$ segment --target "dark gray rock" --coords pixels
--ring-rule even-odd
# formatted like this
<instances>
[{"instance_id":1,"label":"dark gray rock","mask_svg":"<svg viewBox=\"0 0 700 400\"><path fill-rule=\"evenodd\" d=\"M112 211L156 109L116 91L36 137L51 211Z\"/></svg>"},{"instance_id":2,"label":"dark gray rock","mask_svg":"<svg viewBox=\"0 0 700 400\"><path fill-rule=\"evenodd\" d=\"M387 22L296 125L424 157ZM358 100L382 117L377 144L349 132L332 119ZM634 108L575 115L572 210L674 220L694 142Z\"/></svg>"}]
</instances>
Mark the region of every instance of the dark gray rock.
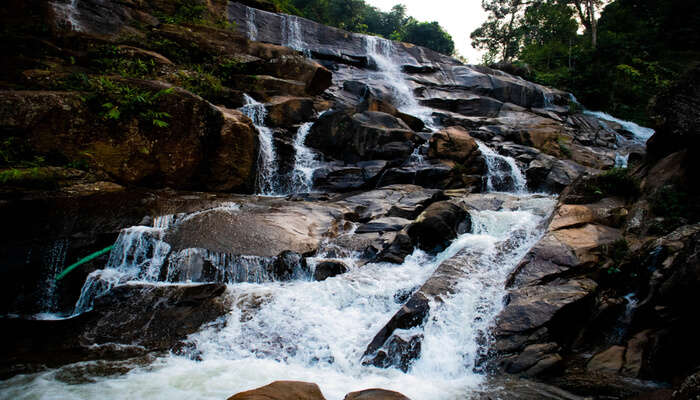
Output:
<instances>
[{"instance_id":1,"label":"dark gray rock","mask_svg":"<svg viewBox=\"0 0 700 400\"><path fill-rule=\"evenodd\" d=\"M421 353L421 344L423 337L422 335L416 335L406 339L394 334L387 341L381 349L377 351L375 355L367 357L362 361L363 365L372 365L381 368L388 368L392 367L397 368L404 372L409 370L415 359L419 358Z\"/></svg>"},{"instance_id":2,"label":"dark gray rock","mask_svg":"<svg viewBox=\"0 0 700 400\"><path fill-rule=\"evenodd\" d=\"M413 243L420 249L436 253L443 249L460 233L468 232L471 228L469 215L464 209L449 202L444 201L431 204L406 230Z\"/></svg>"},{"instance_id":3,"label":"dark gray rock","mask_svg":"<svg viewBox=\"0 0 700 400\"><path fill-rule=\"evenodd\" d=\"M410 223L410 221L406 219L398 217L381 217L373 220L358 227L356 233L386 232L391 231L401 231L404 227Z\"/></svg>"},{"instance_id":4,"label":"dark gray rock","mask_svg":"<svg viewBox=\"0 0 700 400\"><path fill-rule=\"evenodd\" d=\"M225 314L227 310L222 298L226 286L221 284L175 285L154 285L133 283L114 287L107 293L95 299L93 310L72 318L60 320L26 320L14 318L0 318L0 325L13 346L5 347L2 352L3 368L14 365L16 374L18 364L29 371L37 365L57 366L78 361L97 359L118 359L131 357L154 351L167 351L175 346L188 335L197 331L201 325Z\"/></svg>"},{"instance_id":5,"label":"dark gray rock","mask_svg":"<svg viewBox=\"0 0 700 400\"><path fill-rule=\"evenodd\" d=\"M327 112L315 123L306 139L306 144L321 151L330 157L349 163L368 160L383 160L406 159L413 151L416 146L425 141L414 133L403 121L389 114L371 111L356 113L351 110Z\"/></svg>"},{"instance_id":6,"label":"dark gray rock","mask_svg":"<svg viewBox=\"0 0 700 400\"><path fill-rule=\"evenodd\" d=\"M304 278L309 276L309 269L305 259L301 254L291 251L284 251L277 256L272 265L270 273L271 273L273 279L281 281Z\"/></svg>"},{"instance_id":7,"label":"dark gray rock","mask_svg":"<svg viewBox=\"0 0 700 400\"><path fill-rule=\"evenodd\" d=\"M317 264L313 276L315 281L323 281L327 279L347 272L348 268L343 262L332 260L328 261L323 261Z\"/></svg>"}]
</instances>

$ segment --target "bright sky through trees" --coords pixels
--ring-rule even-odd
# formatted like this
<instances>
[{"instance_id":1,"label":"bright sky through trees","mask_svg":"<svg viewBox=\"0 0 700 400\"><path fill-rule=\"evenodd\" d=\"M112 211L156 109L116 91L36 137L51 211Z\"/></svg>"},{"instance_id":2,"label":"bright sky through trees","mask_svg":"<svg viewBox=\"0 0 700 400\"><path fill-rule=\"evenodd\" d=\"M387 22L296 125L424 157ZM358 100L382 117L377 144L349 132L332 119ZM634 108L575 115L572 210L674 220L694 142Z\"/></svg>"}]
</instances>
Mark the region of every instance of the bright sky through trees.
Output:
<instances>
[{"instance_id":1,"label":"bright sky through trees","mask_svg":"<svg viewBox=\"0 0 700 400\"><path fill-rule=\"evenodd\" d=\"M472 48L469 37L472 31L479 27L486 20L486 15L482 9L480 0L364 0L369 4L378 8L383 11L389 11L395 4L404 4L407 8L407 15L411 16L420 21L437 21L452 37L457 51L468 59L470 63L477 63L481 61L481 52Z\"/></svg>"}]
</instances>

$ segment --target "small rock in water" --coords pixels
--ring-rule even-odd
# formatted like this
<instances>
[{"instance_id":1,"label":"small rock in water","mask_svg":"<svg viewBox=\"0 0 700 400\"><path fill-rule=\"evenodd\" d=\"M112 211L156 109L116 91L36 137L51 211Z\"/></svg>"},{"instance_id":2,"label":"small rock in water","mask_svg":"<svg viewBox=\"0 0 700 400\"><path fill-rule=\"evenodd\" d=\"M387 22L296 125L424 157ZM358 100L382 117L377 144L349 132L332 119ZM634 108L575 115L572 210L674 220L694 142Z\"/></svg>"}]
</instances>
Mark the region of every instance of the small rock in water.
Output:
<instances>
[{"instance_id":1,"label":"small rock in water","mask_svg":"<svg viewBox=\"0 0 700 400\"><path fill-rule=\"evenodd\" d=\"M438 252L447 247L452 239L456 238L459 233L463 233L471 230L471 225L469 218L469 214L463 209L447 201L443 201L431 204L417 219L414 223L407 227L407 232L416 246L423 250L427 251Z\"/></svg>"},{"instance_id":2,"label":"small rock in water","mask_svg":"<svg viewBox=\"0 0 700 400\"><path fill-rule=\"evenodd\" d=\"M347 266L342 262L332 260L334 261L323 261L317 265L314 274L314 280L319 281L323 281L327 279L344 273L348 271Z\"/></svg>"},{"instance_id":3,"label":"small rock in water","mask_svg":"<svg viewBox=\"0 0 700 400\"><path fill-rule=\"evenodd\" d=\"M300 278L308 272L308 267L305 258L298 253L287 250L278 255L273 264L271 273L274 279L282 281Z\"/></svg>"}]
</instances>

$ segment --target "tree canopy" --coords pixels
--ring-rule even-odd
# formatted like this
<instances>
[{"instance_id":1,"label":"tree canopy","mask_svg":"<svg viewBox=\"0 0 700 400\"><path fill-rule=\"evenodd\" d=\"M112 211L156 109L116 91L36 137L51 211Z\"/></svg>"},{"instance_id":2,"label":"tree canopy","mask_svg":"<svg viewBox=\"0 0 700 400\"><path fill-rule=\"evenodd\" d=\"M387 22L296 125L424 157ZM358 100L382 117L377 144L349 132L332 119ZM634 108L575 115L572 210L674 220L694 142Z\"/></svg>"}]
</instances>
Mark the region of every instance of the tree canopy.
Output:
<instances>
[{"instance_id":1,"label":"tree canopy","mask_svg":"<svg viewBox=\"0 0 700 400\"><path fill-rule=\"evenodd\" d=\"M651 97L669 85L675 78L700 60L700 2L695 0L536 0L482 0L482 5L487 12L489 19L471 34L472 46L485 51L484 62L488 64L498 62L513 63L530 72L525 77L543 84L570 91L590 107L604 110L625 118L647 124L646 107Z\"/></svg>"},{"instance_id":2,"label":"tree canopy","mask_svg":"<svg viewBox=\"0 0 700 400\"><path fill-rule=\"evenodd\" d=\"M452 37L436 22L421 22L412 17L406 16L406 7L400 4L395 6L388 12L384 12L367 4L362 0L272 0L280 11L301 16L328 25L355 32L376 35L389 39L401 41L427 47L444 54L450 55L454 53L455 47Z\"/></svg>"}]
</instances>

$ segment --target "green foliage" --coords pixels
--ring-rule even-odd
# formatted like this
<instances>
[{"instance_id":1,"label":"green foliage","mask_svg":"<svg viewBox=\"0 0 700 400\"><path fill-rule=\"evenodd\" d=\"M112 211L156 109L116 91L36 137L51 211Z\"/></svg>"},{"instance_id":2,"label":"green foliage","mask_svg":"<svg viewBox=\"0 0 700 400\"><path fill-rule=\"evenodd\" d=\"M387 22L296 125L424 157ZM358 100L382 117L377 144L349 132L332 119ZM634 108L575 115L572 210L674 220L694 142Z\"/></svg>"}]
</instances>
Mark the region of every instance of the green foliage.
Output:
<instances>
[{"instance_id":1,"label":"green foliage","mask_svg":"<svg viewBox=\"0 0 700 400\"><path fill-rule=\"evenodd\" d=\"M0 171L0 185L28 187L46 189L53 189L56 185L56 176L37 167L31 168L13 168Z\"/></svg>"},{"instance_id":2,"label":"green foliage","mask_svg":"<svg viewBox=\"0 0 700 400\"><path fill-rule=\"evenodd\" d=\"M588 195L600 198L610 196L617 196L629 199L638 197L640 193L639 184L635 178L629 175L629 171L625 168L614 168L604 173L590 179L584 184L584 192Z\"/></svg>"},{"instance_id":3,"label":"green foliage","mask_svg":"<svg viewBox=\"0 0 700 400\"><path fill-rule=\"evenodd\" d=\"M685 224L691 224L700 221L700 204L698 204L697 197L692 195L690 192L678 186L669 185L663 187L655 193L651 200L651 210L655 216L663 218L653 226L650 233L657 234L666 234Z\"/></svg>"},{"instance_id":4,"label":"green foliage","mask_svg":"<svg viewBox=\"0 0 700 400\"><path fill-rule=\"evenodd\" d=\"M117 121L126 118L137 117L150 123L156 127L163 128L168 126L166 119L170 118L170 114L153 110L157 106L160 98L173 92L172 88L155 91L134 87L125 83L119 82L103 76L89 78L89 88L90 94L87 100L104 120Z\"/></svg>"},{"instance_id":5,"label":"green foliage","mask_svg":"<svg viewBox=\"0 0 700 400\"><path fill-rule=\"evenodd\" d=\"M90 166L88 160L84 158L79 158L81 159L76 159L68 162L64 167L71 168L86 171L88 171Z\"/></svg>"},{"instance_id":6,"label":"green foliage","mask_svg":"<svg viewBox=\"0 0 700 400\"><path fill-rule=\"evenodd\" d=\"M453 54L455 49L454 43L450 35L442 29L438 22L419 22L413 21L405 27L403 32L398 37L399 40L411 43L430 48L444 54Z\"/></svg>"},{"instance_id":7,"label":"green foliage","mask_svg":"<svg viewBox=\"0 0 700 400\"><path fill-rule=\"evenodd\" d=\"M623 238L621 238L605 246L604 245L604 250L611 262L609 267L605 270L609 274L616 274L621 272L620 266L625 259L629 254L629 246L627 241Z\"/></svg>"},{"instance_id":8,"label":"green foliage","mask_svg":"<svg viewBox=\"0 0 700 400\"><path fill-rule=\"evenodd\" d=\"M542 84L573 92L589 108L603 110L619 117L643 124L649 123L646 107L652 97L666 88L684 71L700 59L700 2L693 0L613 0L603 9L597 24L597 47L592 46L591 23L586 17L586 2L571 0L483 0L483 5L489 17L485 23L471 34L473 46L485 51L484 62L488 65L498 61L521 62L527 65L533 73L527 78Z\"/></svg>"},{"instance_id":9,"label":"green foliage","mask_svg":"<svg viewBox=\"0 0 700 400\"><path fill-rule=\"evenodd\" d=\"M224 87L220 78L209 72L206 72L204 67L201 65L190 66L191 71L180 71L177 76L181 86L186 89L206 99L213 100L221 96L225 91Z\"/></svg>"},{"instance_id":10,"label":"green foliage","mask_svg":"<svg viewBox=\"0 0 700 400\"><path fill-rule=\"evenodd\" d=\"M206 4L197 0L177 0L176 3L175 13L172 15L168 15L161 13L155 13L158 18L163 22L170 24L195 23L198 23L203 21L208 12Z\"/></svg>"},{"instance_id":11,"label":"green foliage","mask_svg":"<svg viewBox=\"0 0 700 400\"><path fill-rule=\"evenodd\" d=\"M454 43L451 37L442 29L437 22L420 22L413 18L406 15L406 8L402 5L396 5L388 12L383 12L369 5L363 0L271 0L280 11L297 15L328 25L355 32L376 35L389 39L403 41L427 47L439 52L450 55L454 52Z\"/></svg>"},{"instance_id":12,"label":"green foliage","mask_svg":"<svg viewBox=\"0 0 700 400\"><path fill-rule=\"evenodd\" d=\"M45 157L35 154L27 144L24 139L13 136L3 138L0 142L0 166L10 166L26 168L29 167L38 167L44 165L46 161Z\"/></svg>"},{"instance_id":13,"label":"green foliage","mask_svg":"<svg viewBox=\"0 0 700 400\"><path fill-rule=\"evenodd\" d=\"M155 75L157 65L152 58L145 59L137 57L131 57L127 56L116 46L103 46L95 51L92 55L93 61L96 67L104 73L114 73L125 77L138 78L144 78L151 77Z\"/></svg>"}]
</instances>

